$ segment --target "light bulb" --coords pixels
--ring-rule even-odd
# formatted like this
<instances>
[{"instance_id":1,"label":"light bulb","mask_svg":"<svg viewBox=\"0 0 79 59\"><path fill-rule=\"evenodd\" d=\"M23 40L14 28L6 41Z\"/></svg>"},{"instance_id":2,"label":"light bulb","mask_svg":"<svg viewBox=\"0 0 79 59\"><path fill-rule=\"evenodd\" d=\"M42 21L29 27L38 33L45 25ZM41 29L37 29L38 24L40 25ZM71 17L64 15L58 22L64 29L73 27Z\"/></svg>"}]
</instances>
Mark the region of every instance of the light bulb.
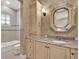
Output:
<instances>
[{"instance_id":1,"label":"light bulb","mask_svg":"<svg viewBox=\"0 0 79 59\"><path fill-rule=\"evenodd\" d=\"M42 12L46 12L45 9L42 9Z\"/></svg>"}]
</instances>

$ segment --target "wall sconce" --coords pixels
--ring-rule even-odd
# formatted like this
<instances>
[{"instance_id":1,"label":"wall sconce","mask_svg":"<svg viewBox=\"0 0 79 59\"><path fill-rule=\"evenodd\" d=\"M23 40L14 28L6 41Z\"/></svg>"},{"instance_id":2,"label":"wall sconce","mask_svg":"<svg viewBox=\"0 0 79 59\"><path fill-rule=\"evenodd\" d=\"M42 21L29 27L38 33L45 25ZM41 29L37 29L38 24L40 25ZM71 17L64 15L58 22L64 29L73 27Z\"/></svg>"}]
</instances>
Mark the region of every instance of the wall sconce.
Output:
<instances>
[{"instance_id":1,"label":"wall sconce","mask_svg":"<svg viewBox=\"0 0 79 59\"><path fill-rule=\"evenodd\" d=\"M42 9L42 12L45 17L46 15L46 10L44 9Z\"/></svg>"}]
</instances>

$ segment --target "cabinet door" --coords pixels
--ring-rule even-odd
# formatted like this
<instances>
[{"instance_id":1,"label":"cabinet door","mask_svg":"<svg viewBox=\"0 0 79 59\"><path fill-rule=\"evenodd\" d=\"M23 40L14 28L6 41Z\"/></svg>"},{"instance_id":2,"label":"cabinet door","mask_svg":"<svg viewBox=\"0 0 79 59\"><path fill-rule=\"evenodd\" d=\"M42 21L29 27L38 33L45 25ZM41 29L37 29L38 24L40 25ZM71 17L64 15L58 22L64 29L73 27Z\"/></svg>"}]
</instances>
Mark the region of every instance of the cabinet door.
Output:
<instances>
[{"instance_id":1,"label":"cabinet door","mask_svg":"<svg viewBox=\"0 0 79 59\"><path fill-rule=\"evenodd\" d=\"M26 47L27 53L26 51L27 55L27 59L34 59L34 41L29 39L27 39L27 43Z\"/></svg>"},{"instance_id":2,"label":"cabinet door","mask_svg":"<svg viewBox=\"0 0 79 59\"><path fill-rule=\"evenodd\" d=\"M39 42L36 42L35 46L36 44L36 59L47 59L48 57L48 56L47 53L48 55L47 50L49 49L46 48L47 44Z\"/></svg>"},{"instance_id":3,"label":"cabinet door","mask_svg":"<svg viewBox=\"0 0 79 59\"><path fill-rule=\"evenodd\" d=\"M78 59L78 50L74 49L71 49L71 59Z\"/></svg>"},{"instance_id":4,"label":"cabinet door","mask_svg":"<svg viewBox=\"0 0 79 59\"><path fill-rule=\"evenodd\" d=\"M51 45L50 46L50 59L70 59L70 49L57 46Z\"/></svg>"}]
</instances>

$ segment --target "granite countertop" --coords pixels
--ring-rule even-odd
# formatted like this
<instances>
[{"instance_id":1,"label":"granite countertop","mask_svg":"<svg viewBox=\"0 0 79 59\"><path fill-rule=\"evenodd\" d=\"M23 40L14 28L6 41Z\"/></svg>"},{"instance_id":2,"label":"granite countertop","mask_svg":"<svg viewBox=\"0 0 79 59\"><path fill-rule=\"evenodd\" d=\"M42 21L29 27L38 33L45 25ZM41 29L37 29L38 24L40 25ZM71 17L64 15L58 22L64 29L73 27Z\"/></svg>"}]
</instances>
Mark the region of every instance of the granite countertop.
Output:
<instances>
[{"instance_id":1,"label":"granite countertop","mask_svg":"<svg viewBox=\"0 0 79 59\"><path fill-rule=\"evenodd\" d=\"M31 38L34 40L46 43L55 45L68 48L78 49L78 40L73 40L69 39L71 40L67 39L62 39L50 38L40 37L42 38Z\"/></svg>"}]
</instances>

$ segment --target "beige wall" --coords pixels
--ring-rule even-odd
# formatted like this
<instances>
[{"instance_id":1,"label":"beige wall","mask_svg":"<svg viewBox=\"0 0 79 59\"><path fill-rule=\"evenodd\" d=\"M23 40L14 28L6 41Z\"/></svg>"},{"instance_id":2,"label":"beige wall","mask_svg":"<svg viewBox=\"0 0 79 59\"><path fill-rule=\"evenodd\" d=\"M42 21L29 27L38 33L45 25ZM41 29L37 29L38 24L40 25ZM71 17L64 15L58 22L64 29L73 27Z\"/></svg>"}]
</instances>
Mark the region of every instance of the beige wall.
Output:
<instances>
[{"instance_id":1,"label":"beige wall","mask_svg":"<svg viewBox=\"0 0 79 59\"><path fill-rule=\"evenodd\" d=\"M65 7L67 7L71 13L70 14L72 15L68 16L71 18L71 25L73 25L73 26L70 31L66 32L58 32L54 31L51 27L50 29L50 20L52 15L50 15L54 12L52 11L56 9L51 9L50 7L46 9L47 11L47 12L46 16L43 16L42 14L41 25L41 34L43 35L47 34L51 36L57 36L70 37L77 37L77 19L78 21L77 16L78 16L77 13L77 0L73 0L69 2L74 5L72 6L74 7L69 7L65 5ZM54 7L53 4L52 7ZM46 6L45 4L44 6ZM64 8L64 5L63 6ZM60 17L61 17L61 16L60 15Z\"/></svg>"},{"instance_id":2,"label":"beige wall","mask_svg":"<svg viewBox=\"0 0 79 59\"><path fill-rule=\"evenodd\" d=\"M71 17L72 22L71 22L73 26L72 29L69 31L68 32L58 32L52 29L50 24L50 20L51 18L50 17L51 17L51 14L53 12L49 11L49 13L48 12L46 16L42 16L42 19L41 19L42 20L42 24L41 24L42 26L41 26L42 35L48 34L49 36L61 36L61 37L77 37L77 18L75 17L75 12L77 11L75 9L71 9L71 16L70 17ZM50 13L50 14L49 13ZM77 16L77 15L76 16Z\"/></svg>"}]
</instances>

